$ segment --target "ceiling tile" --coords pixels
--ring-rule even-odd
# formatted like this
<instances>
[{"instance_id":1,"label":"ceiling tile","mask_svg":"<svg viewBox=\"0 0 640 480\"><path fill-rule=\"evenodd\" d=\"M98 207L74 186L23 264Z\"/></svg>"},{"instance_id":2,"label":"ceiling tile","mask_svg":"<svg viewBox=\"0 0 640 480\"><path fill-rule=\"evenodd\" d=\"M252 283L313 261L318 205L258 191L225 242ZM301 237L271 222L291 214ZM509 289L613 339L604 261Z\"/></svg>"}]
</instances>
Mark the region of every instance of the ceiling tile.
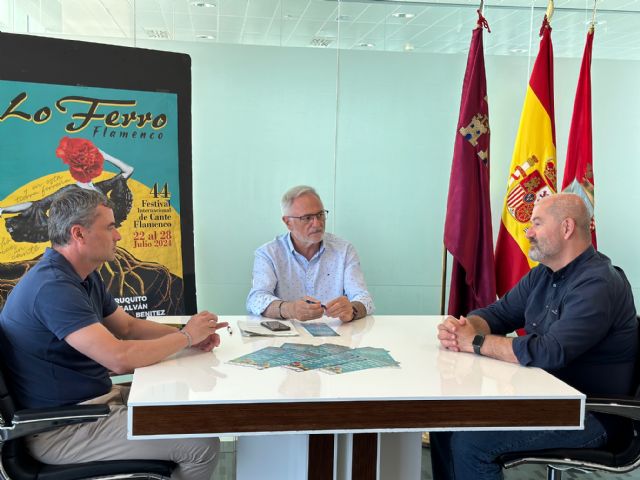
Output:
<instances>
[{"instance_id":1,"label":"ceiling tile","mask_svg":"<svg viewBox=\"0 0 640 480\"><path fill-rule=\"evenodd\" d=\"M430 0L423 5L417 0L410 3L390 0L383 3L372 0L201 0L216 4L214 8L193 7L191 0L8 0L13 8L12 26L34 33L59 33L79 37L104 36L130 38L135 35L157 34L162 39L162 32L168 32L178 41L191 41L199 34L218 32L215 42L266 45L309 46L326 44L328 48L344 48L397 51L415 50L448 53L456 52L464 45L468 46L471 30L475 27L477 0ZM486 54L536 55L538 48L538 31L544 15L543 1L531 9L531 0L491 0L484 12L493 32L485 35ZM593 58L627 58L640 60L640 0L600 0L596 17L597 23ZM552 21L555 56L581 57L585 38L593 7L585 0L556 0L556 10ZM412 18L400 17L394 13L413 14Z\"/></svg>"}]
</instances>

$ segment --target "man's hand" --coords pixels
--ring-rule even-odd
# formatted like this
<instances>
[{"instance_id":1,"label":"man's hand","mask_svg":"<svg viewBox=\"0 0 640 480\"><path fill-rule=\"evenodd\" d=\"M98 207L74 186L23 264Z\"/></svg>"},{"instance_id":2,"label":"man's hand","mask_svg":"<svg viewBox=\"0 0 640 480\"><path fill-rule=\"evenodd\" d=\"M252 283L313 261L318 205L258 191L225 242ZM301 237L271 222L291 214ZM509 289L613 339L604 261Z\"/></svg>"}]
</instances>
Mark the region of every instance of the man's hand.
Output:
<instances>
[{"instance_id":1,"label":"man's hand","mask_svg":"<svg viewBox=\"0 0 640 480\"><path fill-rule=\"evenodd\" d=\"M438 338L442 346L450 350L458 352L473 352L472 341L477 332L468 320L462 315L459 320L452 316L448 316L442 323L438 325Z\"/></svg>"},{"instance_id":2,"label":"man's hand","mask_svg":"<svg viewBox=\"0 0 640 480\"><path fill-rule=\"evenodd\" d=\"M218 322L218 316L207 311L203 311L191 317L183 329L191 336L193 342L193 346L205 351L210 351L220 344L220 338L216 331L227 326L229 322Z\"/></svg>"},{"instance_id":3,"label":"man's hand","mask_svg":"<svg viewBox=\"0 0 640 480\"><path fill-rule=\"evenodd\" d=\"M353 320L354 316L353 307L351 303L346 296L340 296L328 302L326 306L326 315L335 318L339 318L343 322L348 322Z\"/></svg>"},{"instance_id":4,"label":"man's hand","mask_svg":"<svg viewBox=\"0 0 640 480\"><path fill-rule=\"evenodd\" d=\"M309 296L305 296L304 298L293 302L287 302L290 310L288 311L293 313L293 318L303 321L319 318L323 316L324 309L319 300Z\"/></svg>"},{"instance_id":5,"label":"man's hand","mask_svg":"<svg viewBox=\"0 0 640 480\"><path fill-rule=\"evenodd\" d=\"M216 347L220 346L221 341L220 334L214 333L201 342L197 343L192 346L206 352L212 351Z\"/></svg>"},{"instance_id":6,"label":"man's hand","mask_svg":"<svg viewBox=\"0 0 640 480\"><path fill-rule=\"evenodd\" d=\"M184 348L184 337L173 327L131 317L119 306L115 312L104 319L104 324L98 322L76 330L65 337L65 341L75 349L114 372L119 374L128 373L136 368L154 364ZM227 326L228 322L218 322L218 317L214 314L205 311L192 316L183 329L191 338L192 345L204 350L210 350L221 343L216 331Z\"/></svg>"}]
</instances>

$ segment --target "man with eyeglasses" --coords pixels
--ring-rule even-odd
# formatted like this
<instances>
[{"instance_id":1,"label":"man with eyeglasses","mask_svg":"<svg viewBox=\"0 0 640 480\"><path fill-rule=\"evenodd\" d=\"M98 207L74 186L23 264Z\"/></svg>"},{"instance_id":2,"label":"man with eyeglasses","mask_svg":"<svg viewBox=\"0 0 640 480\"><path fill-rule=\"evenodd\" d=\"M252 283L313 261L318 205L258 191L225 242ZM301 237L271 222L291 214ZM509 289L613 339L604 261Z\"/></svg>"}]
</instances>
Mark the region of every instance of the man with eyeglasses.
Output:
<instances>
[{"instance_id":1,"label":"man with eyeglasses","mask_svg":"<svg viewBox=\"0 0 640 480\"><path fill-rule=\"evenodd\" d=\"M325 232L326 218L329 212L325 209L317 192L311 187L302 185L291 188L284 195L281 202L283 221L289 232L258 248L255 253L252 287L245 306L250 313L270 318L308 320L319 318L324 314L347 322L366 316L374 311L373 301L367 289L357 253L352 245L339 237Z\"/></svg>"}]
</instances>

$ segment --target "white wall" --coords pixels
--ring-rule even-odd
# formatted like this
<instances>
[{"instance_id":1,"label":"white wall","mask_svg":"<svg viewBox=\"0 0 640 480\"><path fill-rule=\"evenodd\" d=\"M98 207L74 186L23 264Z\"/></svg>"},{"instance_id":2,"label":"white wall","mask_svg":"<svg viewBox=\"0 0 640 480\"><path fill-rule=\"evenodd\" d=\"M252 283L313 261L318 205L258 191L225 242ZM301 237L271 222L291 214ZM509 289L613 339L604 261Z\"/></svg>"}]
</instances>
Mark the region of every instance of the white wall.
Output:
<instances>
[{"instance_id":1,"label":"white wall","mask_svg":"<svg viewBox=\"0 0 640 480\"><path fill-rule=\"evenodd\" d=\"M327 229L352 241L360 253L363 269L380 314L438 313L440 302L443 224L453 145L466 55L400 53L173 42L137 41L139 47L177 51L191 54L193 65L193 148L196 275L199 307L225 314L244 314L244 301L249 289L254 248L282 232L278 199L292 184L307 183L317 187L331 213ZM640 233L636 205L640 204L640 147L633 134L640 130L640 99L636 87L640 74L640 61L594 60L592 68L597 229L599 248L625 270L636 295L640 299L640 264L634 248ZM532 59L519 56L490 56L486 58L491 130L491 188L494 235L497 235L509 166ZM558 175L561 180L580 59L555 58L555 95Z\"/></svg>"},{"instance_id":2,"label":"white wall","mask_svg":"<svg viewBox=\"0 0 640 480\"><path fill-rule=\"evenodd\" d=\"M439 305L443 223L455 126L466 59L464 55L411 54L225 45L174 44L176 48L191 54L193 62L194 187L198 306L227 314L243 312L245 296L249 289L253 250L282 231L278 199L285 189L299 182L316 185L331 213L328 229L352 241L357 247L379 313L438 313ZM639 128L640 97L633 90L640 75L640 62L598 60L593 63L594 165L596 184L596 211L600 249L625 269L636 294L640 296L640 265L633 247L640 233L635 208L640 200L635 184L640 180L639 147L632 134ZM527 57L488 57L486 63L492 134L492 201L496 235L510 161L528 76ZM561 179L580 59L556 59L555 68L557 149Z\"/></svg>"}]
</instances>

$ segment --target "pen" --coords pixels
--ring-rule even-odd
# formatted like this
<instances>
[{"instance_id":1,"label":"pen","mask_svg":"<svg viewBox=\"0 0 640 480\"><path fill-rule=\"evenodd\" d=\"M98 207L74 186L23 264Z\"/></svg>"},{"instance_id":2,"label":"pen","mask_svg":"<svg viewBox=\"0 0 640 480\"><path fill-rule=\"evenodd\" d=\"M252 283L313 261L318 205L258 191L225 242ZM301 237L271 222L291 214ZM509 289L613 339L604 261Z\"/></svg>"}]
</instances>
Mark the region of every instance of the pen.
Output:
<instances>
[{"instance_id":1,"label":"pen","mask_svg":"<svg viewBox=\"0 0 640 480\"><path fill-rule=\"evenodd\" d=\"M320 304L321 307L326 310L327 307L323 304L319 302L314 302L310 300L306 299L305 298L305 302L308 304Z\"/></svg>"},{"instance_id":2,"label":"pen","mask_svg":"<svg viewBox=\"0 0 640 480\"><path fill-rule=\"evenodd\" d=\"M226 328L229 335L232 335L233 333L232 327L229 325L228 324Z\"/></svg>"}]
</instances>

